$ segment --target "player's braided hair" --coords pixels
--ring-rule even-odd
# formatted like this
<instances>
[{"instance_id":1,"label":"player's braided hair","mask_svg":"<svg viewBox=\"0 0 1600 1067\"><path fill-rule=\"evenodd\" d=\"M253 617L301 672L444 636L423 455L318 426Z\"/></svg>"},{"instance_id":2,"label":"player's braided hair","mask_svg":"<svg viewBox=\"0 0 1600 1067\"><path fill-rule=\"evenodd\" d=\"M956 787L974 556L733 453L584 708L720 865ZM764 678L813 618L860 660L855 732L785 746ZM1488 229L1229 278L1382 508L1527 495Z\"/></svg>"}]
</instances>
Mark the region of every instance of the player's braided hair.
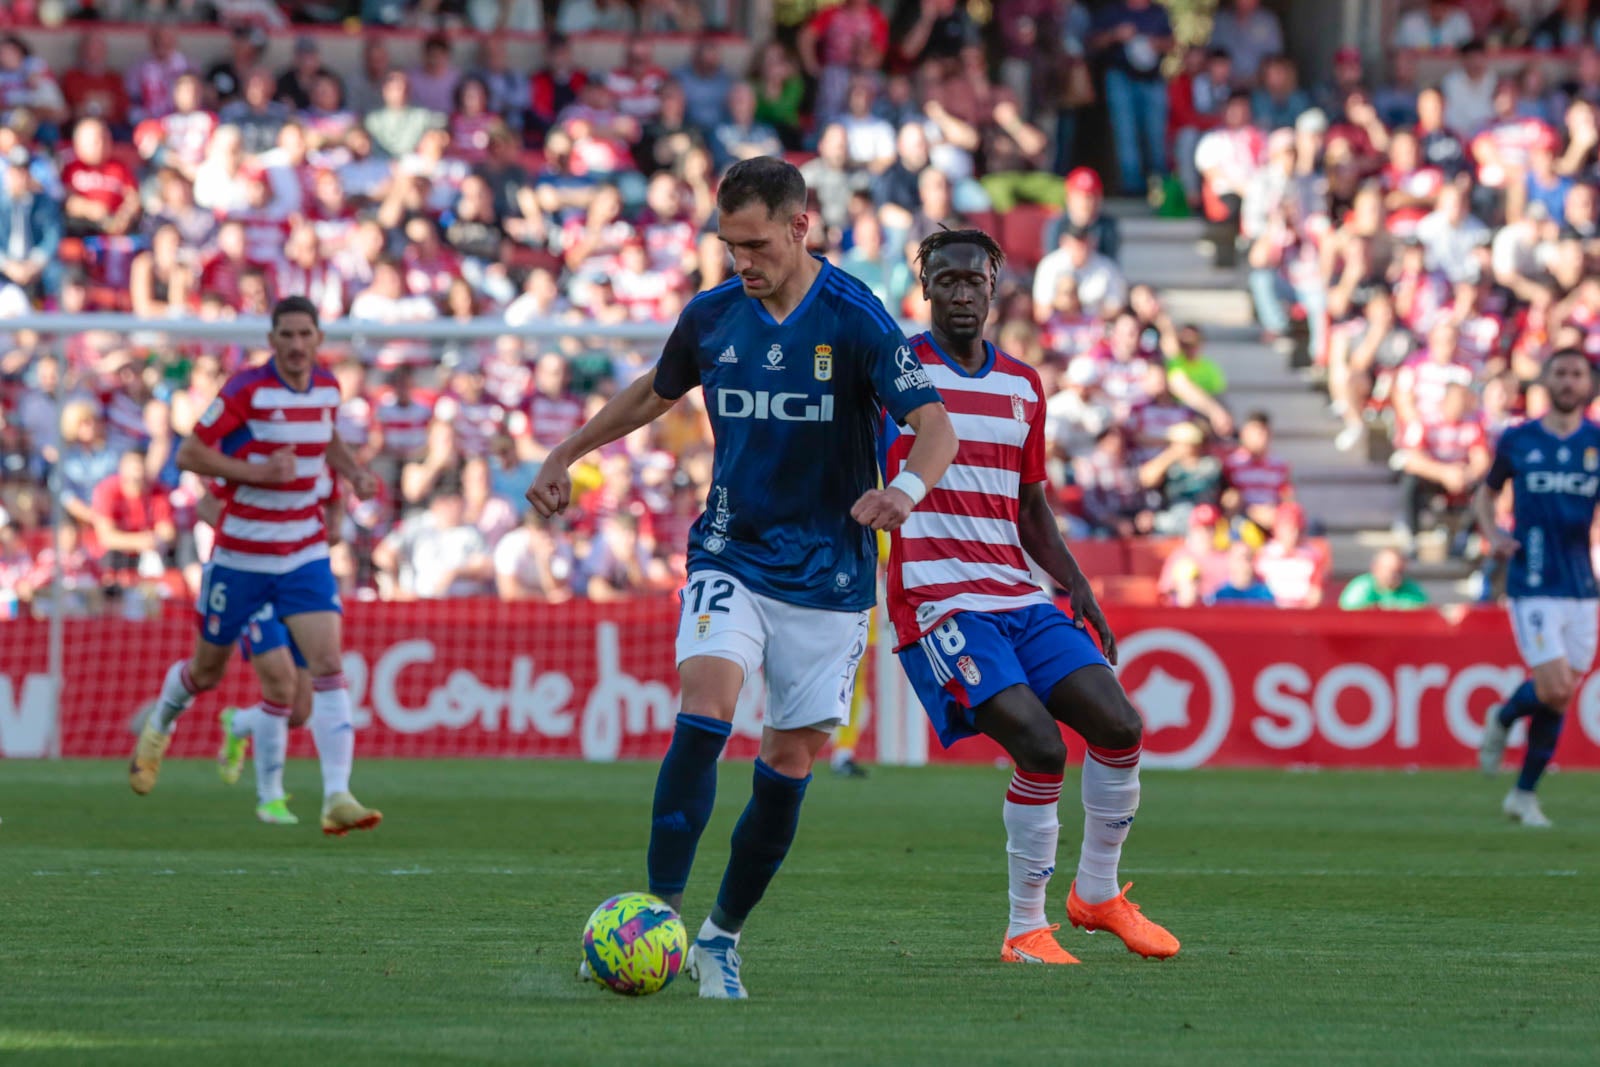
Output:
<instances>
[{"instance_id":1,"label":"player's braided hair","mask_svg":"<svg viewBox=\"0 0 1600 1067\"><path fill-rule=\"evenodd\" d=\"M939 229L931 233L920 242L915 258L919 278L925 285L927 278L927 262L935 254L951 246L961 244L974 244L983 250L989 262L991 283L996 278L1005 261L1005 254L994 238L982 230L973 228L952 230L941 225Z\"/></svg>"}]
</instances>

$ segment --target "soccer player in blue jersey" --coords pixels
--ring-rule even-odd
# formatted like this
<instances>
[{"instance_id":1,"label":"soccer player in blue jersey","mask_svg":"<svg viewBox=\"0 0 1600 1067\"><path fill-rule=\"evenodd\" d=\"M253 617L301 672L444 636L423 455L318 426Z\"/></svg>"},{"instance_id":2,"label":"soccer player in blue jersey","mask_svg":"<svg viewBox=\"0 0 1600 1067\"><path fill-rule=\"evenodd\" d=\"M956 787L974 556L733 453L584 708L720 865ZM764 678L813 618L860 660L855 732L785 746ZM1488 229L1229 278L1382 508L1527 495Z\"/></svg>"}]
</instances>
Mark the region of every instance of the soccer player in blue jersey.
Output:
<instances>
[{"instance_id":1,"label":"soccer player in blue jersey","mask_svg":"<svg viewBox=\"0 0 1600 1067\"><path fill-rule=\"evenodd\" d=\"M876 530L897 528L943 474L958 446L945 409L894 320L863 284L807 252L806 186L797 169L778 158L758 157L731 166L718 188L718 236L730 252L737 276L686 305L654 371L625 388L583 427L552 451L526 496L542 515L556 514L568 505L572 462L660 416L694 386L702 386L715 440L713 480L706 510L692 529L676 654L682 697L674 735L658 775L647 864L650 891L680 909L696 848L713 807L719 760L745 677L762 668L767 683L767 714L748 804L733 831L730 857L716 901L685 962L703 997L742 999L738 935L790 849L814 760L849 709L856 669L867 644L868 616L875 599ZM918 434L904 473L885 488L875 488L880 405Z\"/></svg>"},{"instance_id":2,"label":"soccer player in blue jersey","mask_svg":"<svg viewBox=\"0 0 1600 1067\"><path fill-rule=\"evenodd\" d=\"M1501 439L1490 472L1473 500L1477 520L1493 554L1508 560L1507 593L1514 638L1531 675L1485 722L1479 757L1486 774L1499 771L1510 727L1520 718L1528 717L1527 746L1518 780L1503 802L1503 813L1527 827L1549 827L1534 790L1556 749L1566 710L1595 656L1600 602L1590 551L1590 535L1600 491L1600 429L1583 417L1594 391L1593 370L1584 352L1568 348L1550 356L1540 378L1550 397L1550 409L1543 417L1508 430ZM1514 530L1508 534L1495 523L1495 501L1508 482L1512 486Z\"/></svg>"}]
</instances>

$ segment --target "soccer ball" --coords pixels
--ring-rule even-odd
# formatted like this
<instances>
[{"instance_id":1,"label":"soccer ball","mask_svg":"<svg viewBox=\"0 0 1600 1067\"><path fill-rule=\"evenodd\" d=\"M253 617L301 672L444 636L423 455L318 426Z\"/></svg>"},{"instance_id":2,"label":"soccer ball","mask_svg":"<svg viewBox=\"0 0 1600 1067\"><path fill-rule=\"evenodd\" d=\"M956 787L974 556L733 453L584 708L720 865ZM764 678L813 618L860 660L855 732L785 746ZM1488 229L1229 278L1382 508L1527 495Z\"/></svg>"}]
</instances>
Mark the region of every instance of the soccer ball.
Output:
<instances>
[{"instance_id":1,"label":"soccer ball","mask_svg":"<svg viewBox=\"0 0 1600 1067\"><path fill-rule=\"evenodd\" d=\"M678 915L663 899L646 893L633 892L617 895L603 902L590 916L583 932L583 950L592 980L622 995L641 996L658 992L672 982L684 962L688 945L686 929Z\"/></svg>"}]
</instances>

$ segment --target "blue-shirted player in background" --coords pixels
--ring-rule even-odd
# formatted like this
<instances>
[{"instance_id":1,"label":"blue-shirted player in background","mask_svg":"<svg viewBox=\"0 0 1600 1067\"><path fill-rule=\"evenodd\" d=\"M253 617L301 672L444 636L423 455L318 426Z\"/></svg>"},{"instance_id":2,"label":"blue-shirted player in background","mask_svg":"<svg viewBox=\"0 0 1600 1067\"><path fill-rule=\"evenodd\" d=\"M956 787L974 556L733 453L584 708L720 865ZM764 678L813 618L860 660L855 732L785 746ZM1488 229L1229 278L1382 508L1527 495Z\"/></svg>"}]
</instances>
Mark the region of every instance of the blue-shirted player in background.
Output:
<instances>
[{"instance_id":1,"label":"blue-shirted player in background","mask_svg":"<svg viewBox=\"0 0 1600 1067\"><path fill-rule=\"evenodd\" d=\"M768 709L749 802L733 832L730 858L714 907L691 948L685 967L705 998L744 998L736 947L740 930L789 851L814 761L835 726L847 720L856 669L867 642L868 618L876 593L876 530L896 529L944 473L958 444L938 394L893 319L864 285L807 252L806 186L796 167L774 157L758 157L730 167L717 190L718 234L731 253L738 277L696 297L684 309L655 370L624 389L574 435L553 449L526 496L547 517L566 508L572 491L567 467L588 453L659 417L693 386L702 386L716 445L708 506L690 534L687 578L676 650L682 698L674 736L657 778L648 860L649 890L679 909L699 839L714 805L717 768L745 677L765 670ZM885 488L877 488L878 405L917 432L904 472Z\"/></svg>"},{"instance_id":2,"label":"blue-shirted player in background","mask_svg":"<svg viewBox=\"0 0 1600 1067\"><path fill-rule=\"evenodd\" d=\"M1516 785L1503 801L1503 813L1527 827L1550 827L1534 789L1556 749L1565 712L1595 657L1600 610L1590 545L1600 483L1600 428L1585 420L1583 413L1594 392L1592 368L1584 352L1568 349L1552 354L1540 375L1550 398L1550 410L1540 419L1509 429L1502 438L1485 484L1473 500L1477 521L1494 554L1509 560L1507 590L1513 635L1532 676L1486 719L1479 763L1488 775L1499 771L1510 727L1520 718L1529 717L1527 749ZM1495 524L1495 500L1508 481L1512 485L1514 533L1509 535Z\"/></svg>"}]
</instances>

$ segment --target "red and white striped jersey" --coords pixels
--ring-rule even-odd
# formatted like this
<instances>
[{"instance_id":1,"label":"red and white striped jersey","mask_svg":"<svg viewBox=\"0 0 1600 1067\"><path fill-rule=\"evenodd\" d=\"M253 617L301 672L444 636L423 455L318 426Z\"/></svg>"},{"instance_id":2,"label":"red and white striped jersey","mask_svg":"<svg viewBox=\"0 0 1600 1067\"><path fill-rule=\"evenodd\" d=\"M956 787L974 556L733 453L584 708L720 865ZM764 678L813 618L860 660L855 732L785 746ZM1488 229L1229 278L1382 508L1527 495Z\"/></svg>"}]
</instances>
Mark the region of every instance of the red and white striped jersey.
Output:
<instances>
[{"instance_id":1,"label":"red and white striped jersey","mask_svg":"<svg viewBox=\"0 0 1600 1067\"><path fill-rule=\"evenodd\" d=\"M477 458L487 455L491 441L506 426L507 416L504 408L486 395L470 402L451 393L440 397L434 409L434 418L452 425L459 451L465 458Z\"/></svg>"},{"instance_id":2,"label":"red and white striped jersey","mask_svg":"<svg viewBox=\"0 0 1600 1067\"><path fill-rule=\"evenodd\" d=\"M1489 448L1488 438L1481 422L1475 416L1458 421L1440 421L1428 424L1413 422L1402 428L1397 444L1402 448L1419 452L1441 463L1465 463L1474 450Z\"/></svg>"},{"instance_id":3,"label":"red and white striped jersey","mask_svg":"<svg viewBox=\"0 0 1600 1067\"><path fill-rule=\"evenodd\" d=\"M1425 424L1431 425L1442 420L1442 410L1445 396L1450 386L1458 384L1470 387L1474 379L1472 368L1456 360L1444 363L1437 362L1425 352L1406 361L1396 374L1395 392L1409 392L1419 419Z\"/></svg>"},{"instance_id":4,"label":"red and white striped jersey","mask_svg":"<svg viewBox=\"0 0 1600 1067\"><path fill-rule=\"evenodd\" d=\"M989 345L990 363L978 374L970 376L942 354L925 332L909 342L943 400L960 443L956 457L941 479L891 539L888 573L888 604L898 650L913 644L951 615L963 611L1008 611L1053 601L1033 577L1021 545L1018 524L1020 486L1045 481L1044 393L1034 369ZM914 431L886 419L885 484L901 472L915 438Z\"/></svg>"},{"instance_id":5,"label":"red and white striped jersey","mask_svg":"<svg viewBox=\"0 0 1600 1067\"><path fill-rule=\"evenodd\" d=\"M1261 505L1276 505L1286 498L1291 485L1290 468L1287 463L1270 455L1257 457L1247 449L1240 447L1231 452L1223 461L1227 484L1239 493L1241 502L1246 508Z\"/></svg>"},{"instance_id":6,"label":"red and white striped jersey","mask_svg":"<svg viewBox=\"0 0 1600 1067\"><path fill-rule=\"evenodd\" d=\"M338 269L329 261L320 259L310 269L291 261L283 261L276 268L276 297L302 296L312 301L324 322L343 317L346 301L344 281Z\"/></svg>"},{"instance_id":7,"label":"red and white striped jersey","mask_svg":"<svg viewBox=\"0 0 1600 1067\"><path fill-rule=\"evenodd\" d=\"M322 500L329 485L326 453L334 431L340 400L339 384L329 372L315 366L307 390L293 390L277 372L275 360L231 376L193 431L201 442L235 458L258 463L288 445L296 455L295 478L275 486L231 485L226 491L212 562L232 569L281 575L328 554Z\"/></svg>"},{"instance_id":8,"label":"red and white striped jersey","mask_svg":"<svg viewBox=\"0 0 1600 1067\"><path fill-rule=\"evenodd\" d=\"M414 390L406 402L401 403L392 392L386 391L380 398L376 408L376 420L383 433L383 449L386 455L399 458L410 458L420 454L426 445L428 425L433 416L433 401Z\"/></svg>"},{"instance_id":9,"label":"red and white striped jersey","mask_svg":"<svg viewBox=\"0 0 1600 1067\"><path fill-rule=\"evenodd\" d=\"M540 446L553 447L576 431L583 423L583 405L576 397L569 395L551 397L541 392L536 392L528 399L525 409L526 420L517 420L513 425L513 436L529 436Z\"/></svg>"},{"instance_id":10,"label":"red and white striped jersey","mask_svg":"<svg viewBox=\"0 0 1600 1067\"><path fill-rule=\"evenodd\" d=\"M370 438L375 419L374 407L366 396L355 396L343 401L340 406L336 422L337 431L341 439L350 447L358 450L366 445Z\"/></svg>"}]
</instances>

